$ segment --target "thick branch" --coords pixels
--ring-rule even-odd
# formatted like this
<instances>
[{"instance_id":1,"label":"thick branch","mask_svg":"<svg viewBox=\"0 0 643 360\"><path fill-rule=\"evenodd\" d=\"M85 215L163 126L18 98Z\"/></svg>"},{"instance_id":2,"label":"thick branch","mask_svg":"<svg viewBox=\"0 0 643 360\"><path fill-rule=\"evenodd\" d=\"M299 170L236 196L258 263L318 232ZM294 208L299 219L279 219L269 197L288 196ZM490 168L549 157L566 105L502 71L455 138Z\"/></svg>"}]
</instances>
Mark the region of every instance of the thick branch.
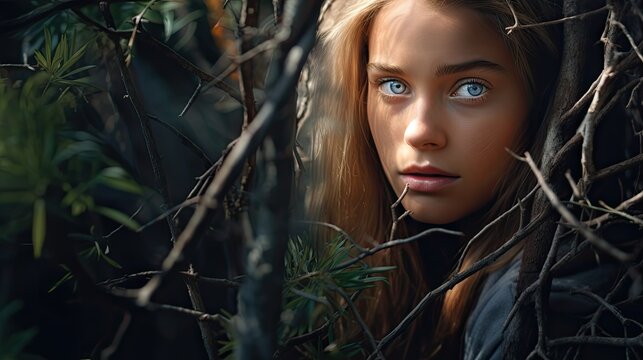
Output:
<instances>
[{"instance_id":1,"label":"thick branch","mask_svg":"<svg viewBox=\"0 0 643 360\"><path fill-rule=\"evenodd\" d=\"M578 84L582 83L582 77L586 69L585 63L588 39L585 34L589 31L589 26L583 21L565 21L563 26L564 40L557 87L545 118L546 136L540 163L544 165L543 172L545 177L553 187L556 193L563 192L565 184L564 176L552 178L558 168L568 168L569 154L564 157L556 158L557 154L574 134L577 126L576 122L564 118L564 111L573 107L575 102L580 96ZM519 294L537 280L550 248L557 226L554 218L544 223L534 234L534 238L525 243L516 291ZM518 310L516 318L508 329L503 346L505 359L524 360L537 341L537 325L533 309L528 302ZM582 13L582 9L576 0L565 0L563 4L563 16L567 17ZM532 214L538 214L550 206L547 197L537 195L534 201ZM543 297L549 292L549 284L540 284Z\"/></svg>"},{"instance_id":2,"label":"thick branch","mask_svg":"<svg viewBox=\"0 0 643 360\"><path fill-rule=\"evenodd\" d=\"M285 268L284 258L288 241L290 210L290 194L292 190L293 160L291 148L294 137L296 110L296 81L292 81L284 92L285 97L279 106L279 121L270 131L263 145L263 172L266 178L259 190L259 200L260 206L257 213L256 236L247 242L246 279L240 291L238 305L239 311L235 324L239 345L235 350L238 359L272 359L277 348L278 336L278 325L281 314L281 299ZM291 42L283 42L274 55L270 68L267 88L271 89L279 85L281 76L287 76L294 70L298 77L305 61L306 56L293 57L293 53L299 51L305 55L309 52L314 42L316 27L316 21L322 1L312 4L304 0L297 2L289 2L284 12L283 26L299 36L301 42L293 47ZM254 126L258 117L248 127Z\"/></svg>"},{"instance_id":3,"label":"thick branch","mask_svg":"<svg viewBox=\"0 0 643 360\"><path fill-rule=\"evenodd\" d=\"M268 92L269 96L257 115L255 119L241 135L223 163L220 169L208 187L188 224L179 237L175 245L162 264L162 272L153 278L142 288L133 294L141 304L147 303L154 292L162 282L167 273L173 270L182 259L185 249L194 240L202 237L218 210L224 195L232 186L240 174L246 159L257 149L276 120L276 112L286 99L292 86L296 83L298 75L315 40L309 36L301 38L303 30L299 32L291 31L291 49L286 60L287 66L279 81L272 90Z\"/></svg>"}]
</instances>

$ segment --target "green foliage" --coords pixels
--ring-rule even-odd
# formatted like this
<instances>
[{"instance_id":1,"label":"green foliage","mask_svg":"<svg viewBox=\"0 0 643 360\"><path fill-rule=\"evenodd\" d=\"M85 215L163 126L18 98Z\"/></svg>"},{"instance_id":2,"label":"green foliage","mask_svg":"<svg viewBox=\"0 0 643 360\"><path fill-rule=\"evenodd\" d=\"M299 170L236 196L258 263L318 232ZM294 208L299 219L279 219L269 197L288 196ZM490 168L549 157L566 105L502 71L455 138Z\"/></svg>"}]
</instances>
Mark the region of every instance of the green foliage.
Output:
<instances>
[{"instance_id":1,"label":"green foliage","mask_svg":"<svg viewBox=\"0 0 643 360\"><path fill-rule=\"evenodd\" d=\"M386 282L386 277L379 275L395 268L391 266L370 267L364 263L359 263L346 267L338 266L352 259L351 253L355 248L345 239L340 237L328 242L322 247L308 236L297 236L289 240L285 260L285 281L282 297L282 310L279 337L280 346L285 345L289 339L312 332L322 326L328 325L322 334L299 346L299 354L305 354L306 358L317 359L350 358L362 352L361 344L353 343L339 345L335 343L334 325L341 317L350 319L353 315L347 306L345 296L355 300L363 290L373 287L379 282ZM222 354L226 354L234 349L234 329L226 328L230 341L224 343L220 350ZM224 316L230 323L233 319L228 315Z\"/></svg>"},{"instance_id":2,"label":"green foliage","mask_svg":"<svg viewBox=\"0 0 643 360\"><path fill-rule=\"evenodd\" d=\"M66 86L61 95L62 97L71 87L75 87L79 88L93 86L89 81L89 77L73 79L71 77L95 67L95 65L88 65L76 68L72 68L83 58L89 44L82 45L79 49L76 49L76 37L75 32L70 42L64 33L54 50L52 48L52 36L45 27L44 53L35 50L34 55L38 65L43 71L49 75L49 79L42 92L47 92L50 85Z\"/></svg>"},{"instance_id":3,"label":"green foliage","mask_svg":"<svg viewBox=\"0 0 643 360\"><path fill-rule=\"evenodd\" d=\"M117 4L113 4L112 12L117 23L117 27L121 30L130 30L132 27L132 19L141 14L143 22L147 28L152 28L151 24L161 26L163 37L166 42L170 40L183 29L182 33L179 37L175 37L175 42L172 47L176 50L180 49L188 43L194 35L196 30L196 25L195 21L204 16L203 11L197 10L188 12L184 14L188 7L188 2L184 0L149 0L136 2ZM185 9L182 12L180 8Z\"/></svg>"},{"instance_id":4,"label":"green foliage","mask_svg":"<svg viewBox=\"0 0 643 360\"><path fill-rule=\"evenodd\" d=\"M42 70L29 77L21 87L11 87L7 82L0 82L0 126L3 130L0 134L0 219L1 229L5 237L9 238L31 228L34 257L41 257L46 238L48 221L54 217L73 223L75 218L87 213L96 213L111 219L132 229L138 228L137 224L126 215L114 209L96 204L92 193L102 186L139 195L143 191L118 164L105 156L99 139L86 132L73 130L65 119L76 107L76 99L72 93L79 93L81 88L87 86L86 80L71 78L76 74L89 69L91 65L74 68L80 61L88 45L76 49L74 38L69 42L64 34L53 49L51 35L46 30L44 51L36 53L38 65Z\"/></svg>"},{"instance_id":5,"label":"green foliage","mask_svg":"<svg viewBox=\"0 0 643 360\"><path fill-rule=\"evenodd\" d=\"M9 322L10 318L20 310L21 306L20 302L14 301L0 306L0 360L11 360L21 358L23 350L34 337L36 334L36 329L30 329L19 331L12 331Z\"/></svg>"},{"instance_id":6,"label":"green foliage","mask_svg":"<svg viewBox=\"0 0 643 360\"><path fill-rule=\"evenodd\" d=\"M165 41L168 41L171 37L182 29L186 29L186 33L179 39L177 45L173 48L178 49L185 45L190 39L196 29L193 23L199 18L203 16L203 12L198 10L190 12L185 15L178 18L176 12L180 7L184 5L184 1L158 1L151 5L145 12L143 18L153 23L163 25ZM139 5L139 13L145 9L145 5Z\"/></svg>"}]
</instances>

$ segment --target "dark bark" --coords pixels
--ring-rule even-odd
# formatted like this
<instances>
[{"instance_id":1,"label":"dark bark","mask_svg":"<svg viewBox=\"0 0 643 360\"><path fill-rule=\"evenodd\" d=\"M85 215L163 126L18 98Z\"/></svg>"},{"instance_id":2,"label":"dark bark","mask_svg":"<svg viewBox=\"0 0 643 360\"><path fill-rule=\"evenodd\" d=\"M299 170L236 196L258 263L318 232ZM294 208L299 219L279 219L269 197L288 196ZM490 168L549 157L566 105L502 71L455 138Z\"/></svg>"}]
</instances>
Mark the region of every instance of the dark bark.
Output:
<instances>
[{"instance_id":1,"label":"dark bark","mask_svg":"<svg viewBox=\"0 0 643 360\"><path fill-rule=\"evenodd\" d=\"M281 26L291 31L291 38L281 44L275 55L270 71L267 88L270 94L272 88L283 94L272 103L270 98L262 107L276 106L278 121L269 133L263 145L263 165L266 178L260 186L261 196L257 219L256 234L253 239L249 239L247 246L246 280L240 291L239 298L239 311L236 327L239 337L239 342L236 355L238 359L271 359L277 348L278 324L281 313L281 294L284 278L284 256L288 238L290 201L293 168L292 147L296 116L296 83L308 53L314 44L317 19L322 2L292 1L284 12L284 18ZM284 78L294 80L283 84Z\"/></svg>"},{"instance_id":2,"label":"dark bark","mask_svg":"<svg viewBox=\"0 0 643 360\"><path fill-rule=\"evenodd\" d=\"M598 37L587 36L598 32L596 27L604 24L604 16L594 19L572 20L564 22L563 50L557 87L547 117L546 140L540 167L546 181L560 199L568 199L572 192L564 176L564 172L570 169L579 170L578 153L579 138L574 136L582 118L575 114L571 117L566 114L581 97L584 86L589 83L598 75L592 60L601 59L592 48L599 41ZM539 339L539 329L541 333L541 340L547 325L547 312L551 281L551 276L548 268L543 268L555 237L559 236L566 229L559 225L559 215L556 212L554 217L544 223L525 244L517 287L518 296L538 280L538 289L530 299L521 303L505 333L504 352L504 359L525 359L534 349ZM565 0L563 4L564 17L586 12L601 7L602 3ZM537 214L544 209L551 207L551 203L541 191L535 199L532 211Z\"/></svg>"}]
</instances>

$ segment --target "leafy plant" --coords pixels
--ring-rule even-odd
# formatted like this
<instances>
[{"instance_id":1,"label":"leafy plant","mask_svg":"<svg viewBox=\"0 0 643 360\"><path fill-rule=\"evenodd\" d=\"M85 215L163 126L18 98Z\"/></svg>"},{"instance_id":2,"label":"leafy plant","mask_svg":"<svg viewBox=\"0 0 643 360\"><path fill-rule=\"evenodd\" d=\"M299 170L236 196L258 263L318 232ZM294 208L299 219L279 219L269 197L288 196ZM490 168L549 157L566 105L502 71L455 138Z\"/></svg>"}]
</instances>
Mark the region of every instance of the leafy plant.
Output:
<instances>
[{"instance_id":1,"label":"leafy plant","mask_svg":"<svg viewBox=\"0 0 643 360\"><path fill-rule=\"evenodd\" d=\"M74 67L85 55L88 45L87 43L76 50L76 32L68 42L67 34L63 34L55 49L53 49L52 38L48 30L45 27L44 34L44 53L37 50L35 50L34 54L38 67L50 76L43 90L43 94L47 91L51 85L66 86L60 96L64 96L67 91L73 87L79 88L86 87L94 87L89 81L89 77L79 78L74 79L70 77L95 67L95 65L87 65L75 68Z\"/></svg>"},{"instance_id":2,"label":"leafy plant","mask_svg":"<svg viewBox=\"0 0 643 360\"><path fill-rule=\"evenodd\" d=\"M183 16L177 17L176 10L184 5L182 1L163 1L152 4L146 12L145 10L144 18L150 22L163 25L165 41L169 40L172 36L182 29L187 28L187 33L185 38L181 38L175 48L180 48L194 34L195 28L191 24L203 15L202 11L197 10L190 12ZM144 5L139 5L140 12L144 9Z\"/></svg>"},{"instance_id":3,"label":"leafy plant","mask_svg":"<svg viewBox=\"0 0 643 360\"><path fill-rule=\"evenodd\" d=\"M282 347L292 338L312 332L324 326L324 331L309 341L300 345L299 351L312 359L333 358L337 356L344 358L353 356L361 352L361 344L353 343L339 345L335 344L334 324L341 318L349 318L353 316L346 303L356 299L362 290L375 286L377 282L387 281L385 276L377 275L394 269L394 266L370 267L364 263L357 263L346 267L340 266L353 258L351 254L355 250L351 243L341 236L320 248L308 235L294 237L289 240L285 260L285 281L282 297L282 312L279 335L279 343ZM226 331L230 341L224 343L220 353L226 354L234 349L234 330L228 327ZM226 320L231 323L233 318L224 314ZM353 299L348 301L345 296Z\"/></svg>"},{"instance_id":4,"label":"leafy plant","mask_svg":"<svg viewBox=\"0 0 643 360\"><path fill-rule=\"evenodd\" d=\"M105 156L99 139L87 132L74 130L67 122L66 117L76 106L76 99L69 90L89 86L87 80L71 78L76 74L89 69L94 65L75 68L85 53L87 43L76 50L75 40L68 41L64 34L56 47L52 49L51 35L45 30L45 50L36 53L37 63L42 70L29 77L21 87L14 88L5 82L0 82L0 125L3 130L0 134L0 216L4 235L9 238L30 228L34 257L41 257L46 236L48 219L54 217L73 224L74 219L86 213L100 214L132 229L138 227L137 223L118 210L95 203L93 193L98 188L105 187L140 195L142 190L117 163Z\"/></svg>"}]
</instances>

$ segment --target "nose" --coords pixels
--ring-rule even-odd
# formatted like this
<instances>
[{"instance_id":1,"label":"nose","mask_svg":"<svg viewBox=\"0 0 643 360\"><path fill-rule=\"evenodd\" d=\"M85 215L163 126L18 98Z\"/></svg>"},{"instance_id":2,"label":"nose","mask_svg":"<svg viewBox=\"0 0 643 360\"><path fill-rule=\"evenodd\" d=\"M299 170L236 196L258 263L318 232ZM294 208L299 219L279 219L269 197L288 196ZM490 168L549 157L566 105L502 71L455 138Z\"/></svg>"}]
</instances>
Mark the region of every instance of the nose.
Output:
<instances>
[{"instance_id":1,"label":"nose","mask_svg":"<svg viewBox=\"0 0 643 360\"><path fill-rule=\"evenodd\" d=\"M407 125L404 134L404 142L410 146L420 150L438 150L444 148L447 144L447 134L440 121L440 112L437 105L431 106L428 101L422 100L418 100L412 110L411 119Z\"/></svg>"}]
</instances>

